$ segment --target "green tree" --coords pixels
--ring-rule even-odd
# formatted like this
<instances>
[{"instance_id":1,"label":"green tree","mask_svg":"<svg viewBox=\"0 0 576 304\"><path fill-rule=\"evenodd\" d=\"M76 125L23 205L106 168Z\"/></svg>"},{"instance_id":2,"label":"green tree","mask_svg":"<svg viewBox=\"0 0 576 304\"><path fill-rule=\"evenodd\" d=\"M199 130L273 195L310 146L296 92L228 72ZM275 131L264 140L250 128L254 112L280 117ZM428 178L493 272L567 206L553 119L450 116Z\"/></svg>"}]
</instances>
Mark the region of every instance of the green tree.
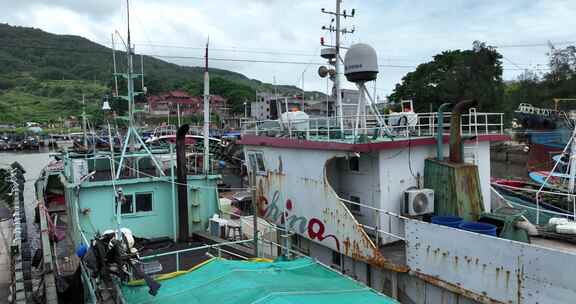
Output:
<instances>
[{"instance_id":1,"label":"green tree","mask_svg":"<svg viewBox=\"0 0 576 304\"><path fill-rule=\"evenodd\" d=\"M459 50L445 51L433 57L433 61L419 65L414 72L410 72L402 78L402 82L396 86L390 97L394 102L406 99L413 99L416 111L435 111L443 102L454 102L465 99L477 99L482 109L493 111L497 111L502 108L503 95L502 68L501 55L492 47L482 42L475 41L471 50Z\"/></svg>"}]
</instances>

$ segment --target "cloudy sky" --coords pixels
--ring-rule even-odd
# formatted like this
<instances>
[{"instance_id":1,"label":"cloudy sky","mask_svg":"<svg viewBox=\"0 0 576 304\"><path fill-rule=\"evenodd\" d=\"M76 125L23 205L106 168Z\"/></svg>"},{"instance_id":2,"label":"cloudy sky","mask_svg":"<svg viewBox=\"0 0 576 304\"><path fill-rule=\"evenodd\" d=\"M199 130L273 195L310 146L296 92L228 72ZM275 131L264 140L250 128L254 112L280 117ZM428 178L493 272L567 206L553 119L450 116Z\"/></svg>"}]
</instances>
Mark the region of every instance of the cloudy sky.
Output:
<instances>
[{"instance_id":1,"label":"cloudy sky","mask_svg":"<svg viewBox=\"0 0 576 304\"><path fill-rule=\"evenodd\" d=\"M327 82L315 76L318 65L322 61L319 55L319 39L322 35L330 42L331 36L321 30L321 26L330 22L330 17L321 13L320 8L333 9L336 0L133 0L131 6L132 35L138 53L157 55L166 60L185 65L200 65L199 59L174 57L202 57L202 47L209 35L212 58L241 61L212 61L211 66L232 70L263 81L301 86L303 74L305 89L326 91ZM515 79L525 68L543 72L546 68L547 41L562 47L576 40L576 1L572 0L356 0L344 0L343 9L356 8L356 17L346 19L343 24L356 29L355 34L343 36L346 45L358 42L370 43L377 50L382 67L375 85L378 95L383 96L390 93L396 83L419 63L428 61L441 50L470 48L473 40L481 40L498 47L504 58L504 79ZM2 11L0 22L40 28L48 32L80 35L103 44L110 44L110 35L115 30L126 33L125 0L0 0ZM243 60L262 61L278 61L291 63L275 63L247 62Z\"/></svg>"}]
</instances>

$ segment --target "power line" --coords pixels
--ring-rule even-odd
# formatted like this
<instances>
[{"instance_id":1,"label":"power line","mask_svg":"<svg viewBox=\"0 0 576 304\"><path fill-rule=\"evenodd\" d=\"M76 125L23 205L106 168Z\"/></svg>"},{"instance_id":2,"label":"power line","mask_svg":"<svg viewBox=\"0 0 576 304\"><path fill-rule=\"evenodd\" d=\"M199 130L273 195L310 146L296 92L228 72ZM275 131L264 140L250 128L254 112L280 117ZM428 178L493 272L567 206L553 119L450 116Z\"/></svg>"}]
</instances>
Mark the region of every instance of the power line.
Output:
<instances>
[{"instance_id":1,"label":"power line","mask_svg":"<svg viewBox=\"0 0 576 304\"><path fill-rule=\"evenodd\" d=\"M547 47L550 45L547 41L546 43L533 43L519 44L497 45L494 47L499 48L522 48L539 47L543 47L543 46ZM576 44L576 41L562 41L558 42L552 42L553 45L565 45Z\"/></svg>"},{"instance_id":2,"label":"power line","mask_svg":"<svg viewBox=\"0 0 576 304\"><path fill-rule=\"evenodd\" d=\"M325 64L320 62L304 61L274 60L253 59L247 58L227 58L223 57L221 58L209 58L210 61L233 62L259 63L268 64L282 64L305 65L315 65L317 66ZM84 49L63 47L47 46L16 45L3 44L0 48L32 49L55 50L83 53L90 53L109 54L111 53L107 50ZM172 59L205 60L204 58L199 56L165 55L159 54L149 54L141 53L144 55L157 58ZM416 69L418 65L404 65L380 64L379 67L387 68L408 69ZM527 68L523 68L515 64L516 68L502 68L505 70L524 70ZM548 68L530 68L533 70L548 70Z\"/></svg>"}]
</instances>

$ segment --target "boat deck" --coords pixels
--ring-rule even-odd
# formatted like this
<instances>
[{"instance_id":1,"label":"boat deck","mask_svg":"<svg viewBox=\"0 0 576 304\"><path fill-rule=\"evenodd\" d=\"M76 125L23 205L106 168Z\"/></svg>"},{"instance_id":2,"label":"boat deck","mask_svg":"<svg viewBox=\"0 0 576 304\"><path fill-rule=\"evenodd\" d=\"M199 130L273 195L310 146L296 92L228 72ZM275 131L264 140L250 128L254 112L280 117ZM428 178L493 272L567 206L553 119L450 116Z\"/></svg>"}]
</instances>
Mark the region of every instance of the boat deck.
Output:
<instances>
[{"instance_id":1,"label":"boat deck","mask_svg":"<svg viewBox=\"0 0 576 304\"><path fill-rule=\"evenodd\" d=\"M539 237L531 237L531 244L550 249L562 251L567 252L572 254L576 254L576 244L571 242L563 241L565 240L547 238Z\"/></svg>"},{"instance_id":2,"label":"boat deck","mask_svg":"<svg viewBox=\"0 0 576 304\"><path fill-rule=\"evenodd\" d=\"M249 253L251 248L247 247L243 250L240 245L224 245L211 248L207 246L225 242L225 240L209 236L208 234L200 233L194 235L189 242L179 243L168 242L167 245L157 248L144 248L140 249L141 256L145 263L158 263L162 266L160 270L153 273L154 275L168 273L183 270L187 270L213 257L220 257L233 260L252 258L254 256Z\"/></svg>"}]
</instances>

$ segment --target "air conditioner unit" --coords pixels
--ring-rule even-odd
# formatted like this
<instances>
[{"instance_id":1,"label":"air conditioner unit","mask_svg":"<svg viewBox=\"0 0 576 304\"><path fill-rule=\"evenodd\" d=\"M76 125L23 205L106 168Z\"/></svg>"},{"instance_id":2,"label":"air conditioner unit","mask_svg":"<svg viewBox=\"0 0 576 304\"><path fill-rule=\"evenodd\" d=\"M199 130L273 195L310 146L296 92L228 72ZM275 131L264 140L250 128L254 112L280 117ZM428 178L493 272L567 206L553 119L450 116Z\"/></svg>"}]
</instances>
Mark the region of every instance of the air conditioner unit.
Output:
<instances>
[{"instance_id":1,"label":"air conditioner unit","mask_svg":"<svg viewBox=\"0 0 576 304\"><path fill-rule=\"evenodd\" d=\"M432 213L434 212L434 191L431 189L412 189L404 191L403 214L411 216L415 216Z\"/></svg>"}]
</instances>

